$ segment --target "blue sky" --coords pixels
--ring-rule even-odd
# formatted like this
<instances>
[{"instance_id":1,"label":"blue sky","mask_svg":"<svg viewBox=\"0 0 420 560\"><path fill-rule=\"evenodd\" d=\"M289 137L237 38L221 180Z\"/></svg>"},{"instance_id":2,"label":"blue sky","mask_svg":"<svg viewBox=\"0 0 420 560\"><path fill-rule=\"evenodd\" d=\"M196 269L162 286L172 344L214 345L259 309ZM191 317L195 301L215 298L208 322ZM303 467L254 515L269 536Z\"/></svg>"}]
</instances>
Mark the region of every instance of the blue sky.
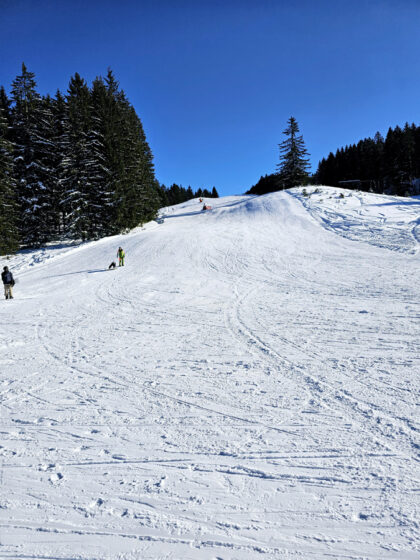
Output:
<instances>
[{"instance_id":1,"label":"blue sky","mask_svg":"<svg viewBox=\"0 0 420 560\"><path fill-rule=\"evenodd\" d=\"M319 159L338 148L380 131L385 134L389 126L420 121L420 0L283 1L279 0L162 0L149 1L109 0L0 0L0 82L9 92L11 82L20 71L22 61L35 73L40 93L54 94L57 88L66 91L70 76L77 72L90 83L95 76L102 75L111 67L141 119L154 155L157 179L168 185L174 182L195 188L216 186L220 194L244 193L263 174L273 172L278 161L278 148L288 117L293 116L298 120L315 171Z\"/></svg>"}]
</instances>

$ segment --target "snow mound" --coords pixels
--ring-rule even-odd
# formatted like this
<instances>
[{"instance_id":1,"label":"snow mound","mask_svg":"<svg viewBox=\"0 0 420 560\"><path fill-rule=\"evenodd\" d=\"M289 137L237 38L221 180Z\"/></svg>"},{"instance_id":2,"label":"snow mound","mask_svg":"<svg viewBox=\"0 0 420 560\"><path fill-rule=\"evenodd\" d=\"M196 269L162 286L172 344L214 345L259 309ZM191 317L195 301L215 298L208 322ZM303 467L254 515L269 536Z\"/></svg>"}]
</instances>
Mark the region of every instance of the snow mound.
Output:
<instances>
[{"instance_id":1,"label":"snow mound","mask_svg":"<svg viewBox=\"0 0 420 560\"><path fill-rule=\"evenodd\" d=\"M382 248L405 253L416 254L420 243L420 196L408 198L376 194L324 186L291 189L290 192L300 200L311 215L315 217L325 228L354 241L363 241Z\"/></svg>"}]
</instances>

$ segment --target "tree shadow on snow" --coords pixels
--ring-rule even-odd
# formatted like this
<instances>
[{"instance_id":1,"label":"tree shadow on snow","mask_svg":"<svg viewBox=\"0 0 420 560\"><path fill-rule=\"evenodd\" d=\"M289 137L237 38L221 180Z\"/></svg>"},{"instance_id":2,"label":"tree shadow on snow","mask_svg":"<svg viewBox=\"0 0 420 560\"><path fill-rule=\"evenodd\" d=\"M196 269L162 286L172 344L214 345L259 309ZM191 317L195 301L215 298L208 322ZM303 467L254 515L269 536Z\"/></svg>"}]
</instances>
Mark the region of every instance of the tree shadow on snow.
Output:
<instances>
[{"instance_id":1,"label":"tree shadow on snow","mask_svg":"<svg viewBox=\"0 0 420 560\"><path fill-rule=\"evenodd\" d=\"M45 277L48 278L54 278L66 276L71 275L82 274L86 273L91 274L108 271L110 269L106 268L103 268L99 269L95 269L83 270L67 273L56 275Z\"/></svg>"}]
</instances>

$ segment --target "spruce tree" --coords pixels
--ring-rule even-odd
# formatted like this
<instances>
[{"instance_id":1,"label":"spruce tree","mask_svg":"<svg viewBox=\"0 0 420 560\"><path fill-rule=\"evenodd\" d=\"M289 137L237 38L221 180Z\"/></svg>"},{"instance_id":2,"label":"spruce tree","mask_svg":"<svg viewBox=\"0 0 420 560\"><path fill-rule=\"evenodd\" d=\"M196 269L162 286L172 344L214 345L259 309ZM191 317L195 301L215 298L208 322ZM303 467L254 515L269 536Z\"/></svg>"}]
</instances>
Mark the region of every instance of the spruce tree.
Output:
<instances>
[{"instance_id":1,"label":"spruce tree","mask_svg":"<svg viewBox=\"0 0 420 560\"><path fill-rule=\"evenodd\" d=\"M91 178L90 174L93 155L91 123L90 92L86 83L77 72L70 80L67 96L66 115L64 121L63 146L63 158L61 166L63 197L62 204L66 218L66 228L71 238L86 240L91 237L92 223L90 204L91 194Z\"/></svg>"},{"instance_id":2,"label":"spruce tree","mask_svg":"<svg viewBox=\"0 0 420 560\"><path fill-rule=\"evenodd\" d=\"M10 140L12 137L12 127L13 125L11 109L11 100L9 99L3 86L0 86L0 112L2 112L2 116L6 121L6 127L7 129L5 133L7 138Z\"/></svg>"},{"instance_id":3,"label":"spruce tree","mask_svg":"<svg viewBox=\"0 0 420 560\"><path fill-rule=\"evenodd\" d=\"M92 153L92 157L88 165L88 169L90 177L90 223L90 237L96 238L113 233L113 210L114 204L113 193L114 189L110 167L109 156L111 147L107 145L109 120L112 116L109 110L107 90L102 78L96 78L93 84L91 92L91 113L89 137Z\"/></svg>"},{"instance_id":4,"label":"spruce tree","mask_svg":"<svg viewBox=\"0 0 420 560\"><path fill-rule=\"evenodd\" d=\"M58 167L60 162L59 155L59 150L56 142L55 125L55 120L53 110L54 103L49 95L38 100L37 105L37 128L36 157L39 164L38 172L39 182L42 188L43 214L42 218L43 222L43 241L48 241L57 237L59 216L57 204Z\"/></svg>"},{"instance_id":5,"label":"spruce tree","mask_svg":"<svg viewBox=\"0 0 420 560\"><path fill-rule=\"evenodd\" d=\"M278 178L282 188L289 188L306 183L309 176L308 171L310 167L307 156L309 155L305 147L302 135L299 135L299 128L296 120L292 116L288 121L288 127L282 132L288 137L279 145L280 153L280 161L278 165Z\"/></svg>"},{"instance_id":6,"label":"spruce tree","mask_svg":"<svg viewBox=\"0 0 420 560\"><path fill-rule=\"evenodd\" d=\"M118 96L118 102L121 119L120 130L120 159L121 171L116 193L118 203L117 222L120 231L127 228L132 228L152 219L156 216L159 205L158 186L154 174L153 157L145 136L142 124L134 109L127 100L124 93L120 92Z\"/></svg>"},{"instance_id":7,"label":"spruce tree","mask_svg":"<svg viewBox=\"0 0 420 560\"><path fill-rule=\"evenodd\" d=\"M22 63L22 73L13 81L11 93L14 103L12 111L13 135L13 141L15 145L15 166L14 171L18 186L18 195L20 210L20 229L22 243L27 246L39 246L48 239L47 222L45 215L48 204L48 189L45 183L48 172L48 165L44 158L46 146L50 141L45 137L43 127L44 114L41 98L36 90L35 76Z\"/></svg>"},{"instance_id":8,"label":"spruce tree","mask_svg":"<svg viewBox=\"0 0 420 560\"><path fill-rule=\"evenodd\" d=\"M65 215L63 202L64 198L63 185L63 169L62 162L64 157L65 135L65 126L67 111L65 98L61 92L57 90L55 97L52 101L53 135L52 143L54 147L53 162L52 166L54 171L54 180L52 190L50 194L51 202L51 210L53 218L53 223L54 237L59 237L64 234L66 227Z\"/></svg>"},{"instance_id":9,"label":"spruce tree","mask_svg":"<svg viewBox=\"0 0 420 560\"><path fill-rule=\"evenodd\" d=\"M15 253L19 245L17 222L16 185L13 173L13 145L8 138L8 121L5 115L5 109L3 109L4 99L2 99L0 107L0 255L10 254Z\"/></svg>"}]
</instances>

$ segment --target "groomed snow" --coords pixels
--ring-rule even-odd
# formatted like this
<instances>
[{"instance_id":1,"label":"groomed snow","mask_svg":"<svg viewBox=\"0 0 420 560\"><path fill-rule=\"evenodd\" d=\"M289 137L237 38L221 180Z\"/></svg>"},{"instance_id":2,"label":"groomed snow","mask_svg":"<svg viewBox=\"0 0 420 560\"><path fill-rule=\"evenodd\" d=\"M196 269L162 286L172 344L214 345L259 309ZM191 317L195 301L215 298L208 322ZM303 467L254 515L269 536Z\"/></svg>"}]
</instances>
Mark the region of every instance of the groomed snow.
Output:
<instances>
[{"instance_id":1,"label":"groomed snow","mask_svg":"<svg viewBox=\"0 0 420 560\"><path fill-rule=\"evenodd\" d=\"M162 210L163 223L151 223L130 233L74 247L61 246L20 254L7 262L18 280L13 301L0 300L1 438L0 557L22 559L269 559L419 559L419 417L420 325L419 294L420 198L403 199L323 187L309 187L305 197L301 188L259 197L227 197L211 201L214 210L204 213L198 200ZM127 253L125 268L106 270L121 244Z\"/></svg>"}]
</instances>

